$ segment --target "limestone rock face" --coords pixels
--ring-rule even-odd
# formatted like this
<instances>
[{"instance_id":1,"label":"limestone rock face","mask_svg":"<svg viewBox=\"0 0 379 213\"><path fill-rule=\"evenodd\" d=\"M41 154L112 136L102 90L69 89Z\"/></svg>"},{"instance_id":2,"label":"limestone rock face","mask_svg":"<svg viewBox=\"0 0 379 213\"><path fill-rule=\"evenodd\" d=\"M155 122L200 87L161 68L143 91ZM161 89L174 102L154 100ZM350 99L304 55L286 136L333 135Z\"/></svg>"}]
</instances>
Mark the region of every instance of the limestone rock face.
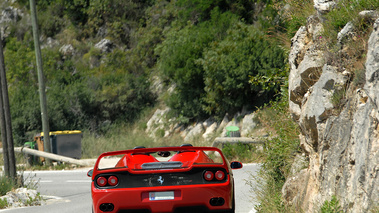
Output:
<instances>
[{"instance_id":1,"label":"limestone rock face","mask_svg":"<svg viewBox=\"0 0 379 213\"><path fill-rule=\"evenodd\" d=\"M251 137L258 125L257 121L254 120L255 116L255 113L250 113L246 112L245 114L237 113L232 120L229 120L227 114L222 121L218 122L212 117L202 122L196 122L192 124L185 125L180 123L177 118L169 118L168 113L172 110L167 107L163 109L157 109L147 123L145 132L153 139L156 140L161 137L167 137L171 136L175 134L179 134L183 138L184 142L190 143L193 141L203 140L210 145L211 145L213 139L217 137L224 137L227 131L226 131L225 127L230 126L236 126L240 129L239 134L243 137Z\"/></svg>"},{"instance_id":2,"label":"limestone rock face","mask_svg":"<svg viewBox=\"0 0 379 213\"><path fill-rule=\"evenodd\" d=\"M322 204L336 195L344 212L368 212L376 206L379 199L379 65L379 19L371 21L373 17L377 17L377 13L370 11L366 11L359 15L373 25L373 31L369 39L367 57L365 64L365 85L361 88L353 88L348 78L341 67L337 68L328 63L328 55L317 45L315 31L310 30L314 27L305 26L300 28L292 41L292 47L289 58L291 70L289 78L289 102L290 112L301 128L300 142L309 164L306 168L294 173L287 181L282 190L283 202L297 207L305 212L318 212ZM335 1L321 0L315 0L315 9L322 15L335 5ZM339 43L343 46L350 34L354 33L353 25L349 23L339 34ZM343 104L337 108L334 102L342 90L343 93ZM320 26L316 22L308 23L314 26Z\"/></svg>"},{"instance_id":3,"label":"limestone rock face","mask_svg":"<svg viewBox=\"0 0 379 213\"><path fill-rule=\"evenodd\" d=\"M315 8L316 9L318 13L323 14L327 13L336 6L336 0L314 0L314 4Z\"/></svg>"}]
</instances>

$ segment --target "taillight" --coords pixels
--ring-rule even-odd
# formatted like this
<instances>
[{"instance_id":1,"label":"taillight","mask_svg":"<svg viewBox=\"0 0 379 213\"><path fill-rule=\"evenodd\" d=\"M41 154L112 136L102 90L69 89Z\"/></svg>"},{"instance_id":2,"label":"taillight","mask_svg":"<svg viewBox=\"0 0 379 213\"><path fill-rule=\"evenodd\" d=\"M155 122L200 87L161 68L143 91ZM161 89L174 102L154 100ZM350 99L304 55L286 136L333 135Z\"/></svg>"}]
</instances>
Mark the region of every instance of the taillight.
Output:
<instances>
[{"instance_id":1,"label":"taillight","mask_svg":"<svg viewBox=\"0 0 379 213\"><path fill-rule=\"evenodd\" d=\"M214 173L210 171L206 171L204 174L204 179L208 181L209 181L213 180L214 176Z\"/></svg>"},{"instance_id":2,"label":"taillight","mask_svg":"<svg viewBox=\"0 0 379 213\"><path fill-rule=\"evenodd\" d=\"M220 181L224 179L225 177L225 173L224 172L219 170L219 172L218 170L215 174L215 178Z\"/></svg>"},{"instance_id":3,"label":"taillight","mask_svg":"<svg viewBox=\"0 0 379 213\"><path fill-rule=\"evenodd\" d=\"M102 187L106 186L108 181L107 180L105 177L100 177L98 178L97 179L97 185L101 187Z\"/></svg>"},{"instance_id":4,"label":"taillight","mask_svg":"<svg viewBox=\"0 0 379 213\"><path fill-rule=\"evenodd\" d=\"M108 179L108 183L110 186L114 186L118 184L118 178L115 176L110 176Z\"/></svg>"}]
</instances>

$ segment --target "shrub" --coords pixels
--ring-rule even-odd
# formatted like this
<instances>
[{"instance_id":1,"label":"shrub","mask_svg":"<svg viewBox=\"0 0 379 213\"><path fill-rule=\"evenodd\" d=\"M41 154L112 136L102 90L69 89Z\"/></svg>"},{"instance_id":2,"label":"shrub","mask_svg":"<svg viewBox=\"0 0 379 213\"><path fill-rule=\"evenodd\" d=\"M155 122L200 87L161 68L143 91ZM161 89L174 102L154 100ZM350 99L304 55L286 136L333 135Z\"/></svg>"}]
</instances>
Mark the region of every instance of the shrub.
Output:
<instances>
[{"instance_id":1,"label":"shrub","mask_svg":"<svg viewBox=\"0 0 379 213\"><path fill-rule=\"evenodd\" d=\"M336 110L341 110L345 102L347 89L342 85L336 85L334 89L334 92L331 98L331 102Z\"/></svg>"},{"instance_id":2,"label":"shrub","mask_svg":"<svg viewBox=\"0 0 379 213\"><path fill-rule=\"evenodd\" d=\"M60 3L56 3L58 4L54 4L47 6L46 10L42 10L40 9L44 9L39 7L40 10L38 14L38 19L40 27L41 34L45 35L48 37L53 37L57 34L65 27L66 21L65 17L64 16L64 5Z\"/></svg>"},{"instance_id":3,"label":"shrub","mask_svg":"<svg viewBox=\"0 0 379 213\"><path fill-rule=\"evenodd\" d=\"M4 209L4 208L8 207L9 203L8 205L7 199L3 198L5 199L0 199L0 209Z\"/></svg>"},{"instance_id":4,"label":"shrub","mask_svg":"<svg viewBox=\"0 0 379 213\"><path fill-rule=\"evenodd\" d=\"M280 7L277 9L283 12L281 17L284 21L285 22L284 26L286 30L288 37L288 38L292 38L296 33L301 26L305 26L307 22L307 18L312 15L315 14L314 6L314 2L311 0L286 0L284 4L281 4L280 1L279 1L274 4L276 7ZM287 7L289 8L284 8Z\"/></svg>"},{"instance_id":5,"label":"shrub","mask_svg":"<svg viewBox=\"0 0 379 213\"><path fill-rule=\"evenodd\" d=\"M259 85L249 83L250 76L278 76L284 66L286 58L283 50L264 38L264 34L256 30L254 26L249 26L238 20L238 16L228 12L223 13L221 9L217 7L211 11L209 20L195 25L190 24L182 29L177 26L168 32L166 40L155 50L159 56L158 67L162 74L163 78L176 86L175 90L166 102L177 116L182 116L193 119L208 115L215 115L221 118L228 112L233 113L239 110L244 105L256 106L271 99L280 85L275 86L266 91Z\"/></svg>"},{"instance_id":6,"label":"shrub","mask_svg":"<svg viewBox=\"0 0 379 213\"><path fill-rule=\"evenodd\" d=\"M182 29L174 28L167 33L167 37L163 43L159 45L156 51L160 58L158 62L158 67L162 75L164 80L169 81L176 86L175 92L170 99L165 102L179 115L191 118L201 117L205 115L202 105L202 98L204 95L204 71L201 65L195 62L202 58L204 50L209 46L210 42L216 42L224 38L226 30L236 21L236 17L229 13L225 13L221 14L219 10L215 9L212 13L212 20L195 25L190 24Z\"/></svg>"},{"instance_id":7,"label":"shrub","mask_svg":"<svg viewBox=\"0 0 379 213\"><path fill-rule=\"evenodd\" d=\"M11 179L7 177L2 175L1 177L0 175L0 196L2 196L6 194L8 192L12 190L15 185L14 181Z\"/></svg>"},{"instance_id":8,"label":"shrub","mask_svg":"<svg viewBox=\"0 0 379 213\"><path fill-rule=\"evenodd\" d=\"M254 178L259 181L257 187L253 190L257 192L257 199L260 204L256 209L262 212L287 212L291 210L282 203L281 196L281 190L285 182L289 175L290 168L292 164L295 155L300 152L299 141L299 127L291 118L288 111L287 91L284 89L283 94L282 101L272 102L270 106L258 111L258 116L262 125L271 132L270 138L266 141L263 152L265 161L263 162L262 167L258 175Z\"/></svg>"},{"instance_id":9,"label":"shrub","mask_svg":"<svg viewBox=\"0 0 379 213\"><path fill-rule=\"evenodd\" d=\"M229 161L233 161L237 160L245 163L252 162L260 162L262 159L262 152L257 149L259 148L255 145L249 144L236 143L238 144L226 144L222 149L222 151L225 156Z\"/></svg>"},{"instance_id":10,"label":"shrub","mask_svg":"<svg viewBox=\"0 0 379 213\"><path fill-rule=\"evenodd\" d=\"M323 213L342 213L343 211L336 196L332 196L331 200L329 202L328 200L324 202L324 203L321 207L320 212Z\"/></svg>"},{"instance_id":11,"label":"shrub","mask_svg":"<svg viewBox=\"0 0 379 213\"><path fill-rule=\"evenodd\" d=\"M235 112L239 110L241 106L258 106L270 100L275 93L279 90L281 84L262 84L248 83L252 76L262 79L267 78L273 78L281 75L286 76L285 72L281 71L285 64L286 57L283 50L274 45L270 44L270 41L265 39L262 34L256 31L254 27L246 25L238 21L227 31L228 33L224 40L220 42L214 43L205 51L204 57L198 61L203 66L205 83L205 94L203 107L208 113L223 117L226 112Z\"/></svg>"}]
</instances>

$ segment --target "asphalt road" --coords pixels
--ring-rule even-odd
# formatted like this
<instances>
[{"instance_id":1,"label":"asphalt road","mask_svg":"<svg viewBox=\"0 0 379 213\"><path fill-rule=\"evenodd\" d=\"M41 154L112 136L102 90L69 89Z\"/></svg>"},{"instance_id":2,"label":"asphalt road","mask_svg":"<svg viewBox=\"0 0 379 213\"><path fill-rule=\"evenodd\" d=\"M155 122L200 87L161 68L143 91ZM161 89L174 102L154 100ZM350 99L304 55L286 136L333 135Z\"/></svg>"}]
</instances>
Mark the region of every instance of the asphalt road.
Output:
<instances>
[{"instance_id":1,"label":"asphalt road","mask_svg":"<svg viewBox=\"0 0 379 213\"><path fill-rule=\"evenodd\" d=\"M68 171L35 171L30 174L29 172L24 172L24 178L28 179L25 181L39 181L38 186L38 190L42 195L47 196L47 205L12 209L4 210L0 210L0 212L9 213L71 213L75 212L82 213L91 213L90 179L86 174L88 170L73 170ZM241 213L253 213L255 212L253 208L255 204L253 201L254 195L251 191L251 187L245 183L249 179L251 174L255 174L259 170L259 165L255 164L244 164L244 168L234 171L236 199L236 212Z\"/></svg>"}]
</instances>

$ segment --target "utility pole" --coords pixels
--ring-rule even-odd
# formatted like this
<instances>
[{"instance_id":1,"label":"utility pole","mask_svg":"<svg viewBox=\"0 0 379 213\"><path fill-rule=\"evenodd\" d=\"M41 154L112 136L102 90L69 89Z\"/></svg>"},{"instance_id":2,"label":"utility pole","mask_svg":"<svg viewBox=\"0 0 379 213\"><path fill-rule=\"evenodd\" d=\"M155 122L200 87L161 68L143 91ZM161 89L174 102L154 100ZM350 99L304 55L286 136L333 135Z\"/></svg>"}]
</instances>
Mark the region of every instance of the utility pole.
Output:
<instances>
[{"instance_id":1,"label":"utility pole","mask_svg":"<svg viewBox=\"0 0 379 213\"><path fill-rule=\"evenodd\" d=\"M8 92L6 76L4 59L3 50L3 45L1 31L0 33L0 91L0 121L2 141L4 152L3 150L4 158L4 164L5 176L7 176L16 181L16 167L14 150L13 137L10 112Z\"/></svg>"},{"instance_id":2,"label":"utility pole","mask_svg":"<svg viewBox=\"0 0 379 213\"><path fill-rule=\"evenodd\" d=\"M45 89L45 82L44 80L43 69L41 51L40 47L38 27L37 22L37 18L36 5L35 0L30 0L31 15L32 21L33 35L34 39L36 59L38 74L39 91L41 111L42 122L44 137L44 151L50 153L50 138L49 131L50 133L49 124L47 109L47 105ZM51 165L51 161L50 159L46 159L46 165L50 166Z\"/></svg>"}]
</instances>

